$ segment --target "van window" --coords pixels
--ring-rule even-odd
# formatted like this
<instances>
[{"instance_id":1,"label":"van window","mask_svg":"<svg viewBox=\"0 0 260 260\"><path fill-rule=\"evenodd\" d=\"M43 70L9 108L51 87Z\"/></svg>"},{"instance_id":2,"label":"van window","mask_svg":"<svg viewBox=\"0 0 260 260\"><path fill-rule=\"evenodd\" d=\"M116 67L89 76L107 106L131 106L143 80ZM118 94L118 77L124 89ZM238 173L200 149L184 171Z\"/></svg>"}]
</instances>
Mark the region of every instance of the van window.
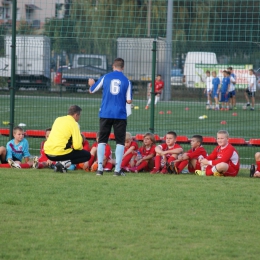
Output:
<instances>
[{"instance_id":1,"label":"van window","mask_svg":"<svg viewBox=\"0 0 260 260\"><path fill-rule=\"evenodd\" d=\"M78 60L78 65L89 66L87 65L96 66L101 66L102 64L102 60L101 58L87 57L79 57Z\"/></svg>"}]
</instances>

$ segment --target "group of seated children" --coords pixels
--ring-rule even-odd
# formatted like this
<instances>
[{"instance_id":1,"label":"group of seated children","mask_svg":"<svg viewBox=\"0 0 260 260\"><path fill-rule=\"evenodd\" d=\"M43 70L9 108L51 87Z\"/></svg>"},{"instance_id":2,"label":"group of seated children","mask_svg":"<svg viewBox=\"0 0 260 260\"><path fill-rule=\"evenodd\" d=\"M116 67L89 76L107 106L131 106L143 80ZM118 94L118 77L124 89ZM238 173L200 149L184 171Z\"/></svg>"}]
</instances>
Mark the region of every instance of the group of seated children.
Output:
<instances>
[{"instance_id":1,"label":"group of seated children","mask_svg":"<svg viewBox=\"0 0 260 260\"><path fill-rule=\"evenodd\" d=\"M126 133L124 154L121 166L123 171L136 173L144 171L153 174L159 173L164 174L170 173L179 174L187 167L189 172L202 176L236 176L239 171L240 163L239 156L236 150L228 141L229 135L226 130L221 130L217 132L217 146L209 156L202 145L204 138L200 135L193 135L190 141L191 148L188 151L184 152L182 147L176 143L177 134L173 131L170 131L165 135L165 143L157 145L153 134L149 133L144 134L143 139L143 143L140 148L129 132ZM30 160L29 146L27 141L24 137L24 133L23 129L16 126L13 130L14 139L8 142L6 147L0 147L0 158L2 163L0 167L11 168L51 168L55 170L55 162L49 160L46 156L43 149L44 141L41 143L40 156ZM89 161L75 165L71 165L67 170L81 169L94 172L97 170L97 156L98 134L91 148L89 144L82 134L83 144L83 149L90 151L91 157ZM111 145L107 144L105 150L105 154L103 163L104 171L110 172L115 165L115 161L112 157ZM256 153L256 159L257 169L250 173L252 177L260 177L260 153ZM46 140L51 132L50 128L46 130Z\"/></svg>"}]
</instances>

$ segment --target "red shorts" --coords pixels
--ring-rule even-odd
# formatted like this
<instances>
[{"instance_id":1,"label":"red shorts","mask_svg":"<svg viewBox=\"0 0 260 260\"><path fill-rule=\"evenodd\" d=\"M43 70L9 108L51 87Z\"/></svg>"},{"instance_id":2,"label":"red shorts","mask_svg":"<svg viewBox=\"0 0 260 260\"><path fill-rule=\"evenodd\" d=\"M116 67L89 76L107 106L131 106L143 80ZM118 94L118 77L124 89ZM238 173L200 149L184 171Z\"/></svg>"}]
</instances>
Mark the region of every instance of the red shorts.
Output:
<instances>
[{"instance_id":1,"label":"red shorts","mask_svg":"<svg viewBox=\"0 0 260 260\"><path fill-rule=\"evenodd\" d=\"M233 165L229 165L228 169L224 174L223 172L224 176L234 177L237 176L237 175L239 171L239 170L236 169ZM212 170L213 166L209 165L206 168L206 175L208 176L213 175L213 174Z\"/></svg>"},{"instance_id":2,"label":"red shorts","mask_svg":"<svg viewBox=\"0 0 260 260\"><path fill-rule=\"evenodd\" d=\"M190 173L195 173L196 170L201 170L201 165L197 159L196 163L195 168L191 165L188 165L188 169Z\"/></svg>"}]
</instances>

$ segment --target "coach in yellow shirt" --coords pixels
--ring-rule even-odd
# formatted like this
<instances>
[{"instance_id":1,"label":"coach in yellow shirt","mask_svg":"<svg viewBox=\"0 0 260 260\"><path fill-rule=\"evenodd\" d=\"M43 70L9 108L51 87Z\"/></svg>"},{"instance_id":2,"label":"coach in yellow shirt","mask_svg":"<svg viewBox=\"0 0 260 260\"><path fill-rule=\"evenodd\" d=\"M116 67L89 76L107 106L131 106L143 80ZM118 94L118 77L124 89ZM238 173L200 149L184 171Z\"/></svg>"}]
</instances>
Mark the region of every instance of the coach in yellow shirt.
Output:
<instances>
[{"instance_id":1,"label":"coach in yellow shirt","mask_svg":"<svg viewBox=\"0 0 260 260\"><path fill-rule=\"evenodd\" d=\"M82 138L79 127L78 122L80 118L80 114L82 109L76 105L72 105L68 111L68 115L57 118L52 125L52 129L48 138L44 145L44 151L48 159L52 161L56 161L56 171L62 172L66 172L68 167L72 164L76 164L88 161L90 158L90 153L83 149L82 142Z\"/></svg>"}]
</instances>

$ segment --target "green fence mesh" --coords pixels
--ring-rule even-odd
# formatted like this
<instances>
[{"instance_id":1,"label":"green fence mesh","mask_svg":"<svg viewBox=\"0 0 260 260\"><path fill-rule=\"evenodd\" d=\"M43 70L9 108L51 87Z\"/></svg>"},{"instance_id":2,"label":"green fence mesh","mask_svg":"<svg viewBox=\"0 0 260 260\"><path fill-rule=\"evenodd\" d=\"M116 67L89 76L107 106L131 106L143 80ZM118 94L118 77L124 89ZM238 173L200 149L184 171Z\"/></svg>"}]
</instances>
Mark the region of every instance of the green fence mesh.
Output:
<instances>
[{"instance_id":1,"label":"green fence mesh","mask_svg":"<svg viewBox=\"0 0 260 260\"><path fill-rule=\"evenodd\" d=\"M167 24L168 1L162 0L47 0L43 1L39 0L29 1L21 0L17 2L16 69L15 108L15 125L26 123L25 130L43 130L51 125L56 117L66 114L68 106L75 103L83 108L82 118L80 124L82 132L96 132L98 128L98 113L102 92L89 96L87 81L89 77L96 79L112 69L112 60L119 56L126 60L125 73L132 82L134 98L132 114L128 119L128 130L134 135L150 131L151 120L154 121L154 132L162 139L168 130L176 131L185 149L189 147L187 140L194 134L201 134L205 137L215 137L218 130L227 129L242 158L242 163L248 165L254 161L254 154L259 148L252 144L252 139L259 139L259 114L258 93L259 87L258 78L260 65L259 34L259 20L260 16L259 1L226 0L216 1L173 1L172 24ZM10 113L10 83L11 69L12 9L13 1L6 0L0 3L0 79L1 125L0 146L5 145L9 138L4 131L9 129ZM236 91L236 109L226 111L210 109L206 106L207 98L204 92L206 85L206 70L215 71L222 81L222 71L231 65L237 78ZM164 92L155 107L155 113L152 119L150 109L145 109L148 99L147 92L152 75L152 43L155 38L157 42L156 63L156 73L161 74L165 84ZM245 90L248 85L248 71L254 69L257 78L255 111L246 106ZM38 155L42 137L34 138L28 135L32 155ZM207 151L210 152L214 146L211 139L205 138ZM168 29L172 31L171 43L166 42ZM171 62L170 66L167 62L169 55Z\"/></svg>"}]
</instances>

